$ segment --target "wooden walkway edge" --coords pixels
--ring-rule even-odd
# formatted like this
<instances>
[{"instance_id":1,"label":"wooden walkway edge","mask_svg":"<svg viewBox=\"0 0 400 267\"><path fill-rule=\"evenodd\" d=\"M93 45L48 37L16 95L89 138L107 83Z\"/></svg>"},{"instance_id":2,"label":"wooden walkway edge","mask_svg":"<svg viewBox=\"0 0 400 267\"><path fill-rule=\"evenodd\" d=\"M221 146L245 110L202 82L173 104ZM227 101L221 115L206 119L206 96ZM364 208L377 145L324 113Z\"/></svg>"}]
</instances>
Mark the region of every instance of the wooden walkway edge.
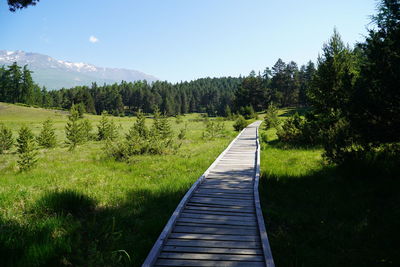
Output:
<instances>
[{"instance_id":1,"label":"wooden walkway edge","mask_svg":"<svg viewBox=\"0 0 400 267\"><path fill-rule=\"evenodd\" d=\"M155 266L260 266L275 267L267 235L260 205L258 189L260 174L260 147L258 135L258 128L261 122L257 121L246 128L237 136L187 192L178 205L148 255L142 266L146 267Z\"/></svg>"}]
</instances>

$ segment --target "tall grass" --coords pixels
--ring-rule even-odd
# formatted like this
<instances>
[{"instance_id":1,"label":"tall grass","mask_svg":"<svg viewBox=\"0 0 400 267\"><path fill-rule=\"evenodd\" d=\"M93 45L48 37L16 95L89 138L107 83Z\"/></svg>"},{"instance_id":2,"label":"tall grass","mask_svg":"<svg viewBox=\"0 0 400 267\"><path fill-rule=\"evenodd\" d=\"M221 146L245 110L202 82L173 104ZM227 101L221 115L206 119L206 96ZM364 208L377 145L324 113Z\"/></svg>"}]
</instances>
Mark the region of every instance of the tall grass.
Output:
<instances>
[{"instance_id":1,"label":"tall grass","mask_svg":"<svg viewBox=\"0 0 400 267\"><path fill-rule=\"evenodd\" d=\"M192 184L224 149L236 134L233 130L232 122L225 122L226 128L225 136L211 140L203 139L204 124L197 114L181 116L184 123L177 124L171 119L176 135L188 122L186 137L177 153L165 155L143 155L131 157L130 162L118 162L104 156L104 142L92 141L78 147L76 151L69 152L63 143L66 114L57 111L31 108L0 104L0 120L16 132L21 125L25 124L34 129L34 133L39 133L42 121L50 117L55 123L58 145L55 149L40 149L38 167L26 173L17 172L15 151L0 156L0 266L59 266L63 265L84 266L140 266L173 211L181 198ZM117 124L121 124L121 132L126 132L133 123L134 118L114 118ZM100 116L87 115L94 126L100 120ZM146 123L151 124L152 118L147 118Z\"/></svg>"}]
</instances>

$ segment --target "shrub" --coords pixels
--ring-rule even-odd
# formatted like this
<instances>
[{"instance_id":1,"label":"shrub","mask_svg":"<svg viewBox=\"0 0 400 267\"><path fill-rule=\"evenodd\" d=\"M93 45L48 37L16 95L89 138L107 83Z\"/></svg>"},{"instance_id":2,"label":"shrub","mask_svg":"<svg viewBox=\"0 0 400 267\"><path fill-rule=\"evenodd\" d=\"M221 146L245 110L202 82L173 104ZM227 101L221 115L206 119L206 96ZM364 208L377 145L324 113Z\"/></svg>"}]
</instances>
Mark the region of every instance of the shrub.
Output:
<instances>
[{"instance_id":1,"label":"shrub","mask_svg":"<svg viewBox=\"0 0 400 267\"><path fill-rule=\"evenodd\" d=\"M206 120L205 123L205 130L203 133L203 138L212 139L223 136L224 134L225 126L223 121L213 120Z\"/></svg>"},{"instance_id":2,"label":"shrub","mask_svg":"<svg viewBox=\"0 0 400 267\"><path fill-rule=\"evenodd\" d=\"M240 131L247 127L248 125L248 123L242 115L239 115L236 120L233 126L235 130L236 131Z\"/></svg>"},{"instance_id":3,"label":"shrub","mask_svg":"<svg viewBox=\"0 0 400 267\"><path fill-rule=\"evenodd\" d=\"M98 135L98 140L104 140L108 139L115 140L118 136L118 131L114 121L109 119L107 111L103 111L101 119L97 127L98 128L98 132L97 137Z\"/></svg>"},{"instance_id":4,"label":"shrub","mask_svg":"<svg viewBox=\"0 0 400 267\"><path fill-rule=\"evenodd\" d=\"M52 148L56 146L56 138L55 131L52 120L48 119L47 120L43 122L43 126L41 131L38 137L37 136L37 141L40 146L47 148Z\"/></svg>"},{"instance_id":5,"label":"shrub","mask_svg":"<svg viewBox=\"0 0 400 267\"><path fill-rule=\"evenodd\" d=\"M305 118L300 117L298 113L295 113L294 115L288 118L284 122L281 128L278 129L277 134L279 140L286 143L293 145L298 145L302 146L309 145L318 145L322 143L322 128L323 122L310 113L311 114L306 114Z\"/></svg>"},{"instance_id":6,"label":"shrub","mask_svg":"<svg viewBox=\"0 0 400 267\"><path fill-rule=\"evenodd\" d=\"M350 126L349 122L344 119L339 119L324 135L324 139L323 146L325 151L323 156L328 162L332 163L341 164L347 161L360 160L364 159L368 149L358 144L354 138L354 134Z\"/></svg>"},{"instance_id":7,"label":"shrub","mask_svg":"<svg viewBox=\"0 0 400 267\"><path fill-rule=\"evenodd\" d=\"M185 127L180 129L180 131L178 135L178 139L182 140L186 138L187 126L189 124L185 123Z\"/></svg>"},{"instance_id":8,"label":"shrub","mask_svg":"<svg viewBox=\"0 0 400 267\"><path fill-rule=\"evenodd\" d=\"M296 113L296 114L286 119L282 126L282 128L278 129L277 134L278 137L280 141L282 141L286 143L295 144L300 144L302 140L302 124L304 123L302 118L300 117L298 113Z\"/></svg>"},{"instance_id":9,"label":"shrub","mask_svg":"<svg viewBox=\"0 0 400 267\"><path fill-rule=\"evenodd\" d=\"M82 133L84 141L88 141L96 139L95 138L95 134L93 134L93 128L92 124L89 119L84 119L83 121L82 119L81 125L82 129Z\"/></svg>"},{"instance_id":10,"label":"shrub","mask_svg":"<svg viewBox=\"0 0 400 267\"><path fill-rule=\"evenodd\" d=\"M0 154L4 153L5 150L10 150L14 142L11 129L7 128L5 125L1 124L0 125Z\"/></svg>"},{"instance_id":11,"label":"shrub","mask_svg":"<svg viewBox=\"0 0 400 267\"><path fill-rule=\"evenodd\" d=\"M251 105L249 106L241 107L239 110L239 114L243 116L246 120L252 119L257 117L257 116L252 106Z\"/></svg>"},{"instance_id":12,"label":"shrub","mask_svg":"<svg viewBox=\"0 0 400 267\"><path fill-rule=\"evenodd\" d=\"M179 144L174 143L173 133L168 118L160 115L159 111L156 111L151 129L150 131L145 124L145 116L140 111L137 115L137 118L135 122L129 130L125 137L125 140L114 144L110 139L106 143L105 149L108 155L118 160L126 160L135 155L146 154L164 154L175 150L179 148Z\"/></svg>"},{"instance_id":13,"label":"shrub","mask_svg":"<svg viewBox=\"0 0 400 267\"><path fill-rule=\"evenodd\" d=\"M264 120L265 129L267 130L271 128L275 128L278 127L280 122L278 116L277 108L272 104L270 104L267 109L266 112L266 114Z\"/></svg>"},{"instance_id":14,"label":"shrub","mask_svg":"<svg viewBox=\"0 0 400 267\"><path fill-rule=\"evenodd\" d=\"M34 136L31 130L25 126L22 126L19 131L19 135L17 141L17 153L19 154L19 158L17 162L19 167L20 171L26 171L32 168L36 165L37 161L37 152L35 143Z\"/></svg>"}]
</instances>

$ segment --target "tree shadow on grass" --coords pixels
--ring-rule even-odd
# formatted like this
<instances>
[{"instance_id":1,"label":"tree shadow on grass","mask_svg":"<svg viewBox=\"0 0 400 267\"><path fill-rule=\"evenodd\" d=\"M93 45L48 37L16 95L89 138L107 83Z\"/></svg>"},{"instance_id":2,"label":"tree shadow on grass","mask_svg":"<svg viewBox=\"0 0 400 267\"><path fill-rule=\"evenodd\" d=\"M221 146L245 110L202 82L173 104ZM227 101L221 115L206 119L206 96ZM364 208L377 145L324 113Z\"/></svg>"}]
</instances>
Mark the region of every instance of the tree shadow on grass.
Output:
<instances>
[{"instance_id":1,"label":"tree shadow on grass","mask_svg":"<svg viewBox=\"0 0 400 267\"><path fill-rule=\"evenodd\" d=\"M157 192L146 190L129 191L123 200L111 207L104 207L100 205L93 199L84 194L72 190L49 192L36 202L27 213L26 224L11 220L6 220L0 217L0 266L140 266L175 208L186 191L183 187L182 190Z\"/></svg>"},{"instance_id":2,"label":"tree shadow on grass","mask_svg":"<svg viewBox=\"0 0 400 267\"><path fill-rule=\"evenodd\" d=\"M373 166L362 163L355 164L339 167L326 167L320 171L303 176L272 176L262 172L260 187L262 206L273 255L277 266L400 266L400 246L398 241L400 237L400 167L388 169L378 165Z\"/></svg>"}]
</instances>

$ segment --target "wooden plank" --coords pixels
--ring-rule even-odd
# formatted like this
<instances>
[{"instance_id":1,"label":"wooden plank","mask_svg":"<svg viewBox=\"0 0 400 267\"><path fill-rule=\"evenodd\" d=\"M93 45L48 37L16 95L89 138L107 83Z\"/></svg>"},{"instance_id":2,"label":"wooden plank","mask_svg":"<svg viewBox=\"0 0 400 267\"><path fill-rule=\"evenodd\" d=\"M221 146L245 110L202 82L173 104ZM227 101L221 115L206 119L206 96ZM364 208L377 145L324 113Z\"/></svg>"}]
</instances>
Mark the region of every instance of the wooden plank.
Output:
<instances>
[{"instance_id":1,"label":"wooden plank","mask_svg":"<svg viewBox=\"0 0 400 267\"><path fill-rule=\"evenodd\" d=\"M253 200L254 198L250 195L244 195L226 194L228 193L222 194L210 194L196 193L192 196L201 197L205 197L221 199L234 200Z\"/></svg>"},{"instance_id":2,"label":"wooden plank","mask_svg":"<svg viewBox=\"0 0 400 267\"><path fill-rule=\"evenodd\" d=\"M185 213L204 214L218 215L233 216L238 216L242 217L253 218L255 221L256 219L256 218L254 214L250 213L243 213L231 212L215 211L199 210L185 209L184 211Z\"/></svg>"},{"instance_id":3,"label":"wooden plank","mask_svg":"<svg viewBox=\"0 0 400 267\"><path fill-rule=\"evenodd\" d=\"M210 261L192 260L188 260L166 259L159 259L156 263L155 267L156 266L191 266L195 267L200 266L208 266L229 267L246 267L244 266L250 267L248 266L257 267L265 267L265 263L263 262L238 261Z\"/></svg>"},{"instance_id":4,"label":"wooden plank","mask_svg":"<svg viewBox=\"0 0 400 267\"><path fill-rule=\"evenodd\" d=\"M255 226L258 224L254 221L236 221L224 219L212 220L203 219L197 218L198 219L181 217L176 221L181 222L186 222L200 224L207 224L226 225L236 225L251 226Z\"/></svg>"},{"instance_id":5,"label":"wooden plank","mask_svg":"<svg viewBox=\"0 0 400 267\"><path fill-rule=\"evenodd\" d=\"M226 241L204 240L197 240L175 239L171 239L173 238L166 240L166 245L173 246L199 247L203 247L207 248L209 247L230 248L241 248L245 249L254 248L261 248L261 243L259 242L252 242L248 241L244 242L238 241Z\"/></svg>"},{"instance_id":6,"label":"wooden plank","mask_svg":"<svg viewBox=\"0 0 400 267\"><path fill-rule=\"evenodd\" d=\"M252 222L256 221L256 218L254 217L234 216L219 215L205 214L201 214L189 213L183 212L180 217L183 218L193 218L198 219L217 220L221 220L240 221Z\"/></svg>"},{"instance_id":7,"label":"wooden plank","mask_svg":"<svg viewBox=\"0 0 400 267\"><path fill-rule=\"evenodd\" d=\"M174 232L181 233L195 233L212 234L229 235L252 236L257 235L258 237L258 231L255 229L246 229L224 228L212 227L190 226L182 226L176 225L174 228Z\"/></svg>"},{"instance_id":8,"label":"wooden plank","mask_svg":"<svg viewBox=\"0 0 400 267\"><path fill-rule=\"evenodd\" d=\"M252 241L259 242L260 240L259 236L249 236L229 235L210 234L196 233L177 233L174 232L170 234L170 238L181 239L186 239L205 240L209 240L230 241Z\"/></svg>"},{"instance_id":9,"label":"wooden plank","mask_svg":"<svg viewBox=\"0 0 400 267\"><path fill-rule=\"evenodd\" d=\"M212 206L192 205L188 204L185 209L186 210L195 210L208 211L227 212L241 214L245 213L250 214L255 214L255 210L253 209L242 209L223 207L215 207L217 206L210 207Z\"/></svg>"},{"instance_id":10,"label":"wooden plank","mask_svg":"<svg viewBox=\"0 0 400 267\"><path fill-rule=\"evenodd\" d=\"M221 204L213 204L207 203L209 204L201 203L193 203L189 202L186 207L186 208L198 206L196 207L205 207L223 209L227 210L228 209L233 211L235 210L239 212L251 212L251 213L255 212L255 211L254 207L244 206L223 205Z\"/></svg>"},{"instance_id":11,"label":"wooden plank","mask_svg":"<svg viewBox=\"0 0 400 267\"><path fill-rule=\"evenodd\" d=\"M190 247L170 246L164 246L162 251L169 252L178 252L183 253L187 252L196 253L206 253L219 254L246 255L263 255L263 251L260 249L245 249L223 248L212 248L194 247Z\"/></svg>"},{"instance_id":12,"label":"wooden plank","mask_svg":"<svg viewBox=\"0 0 400 267\"><path fill-rule=\"evenodd\" d=\"M198 197L193 196L190 200L190 202L209 203L221 204L225 205L226 204L230 205L247 206L253 207L254 206L254 202L250 200L234 199L225 199L209 197Z\"/></svg>"},{"instance_id":13,"label":"wooden plank","mask_svg":"<svg viewBox=\"0 0 400 267\"><path fill-rule=\"evenodd\" d=\"M179 259L200 260L206 260L227 261L247 261L262 262L263 260L263 256L253 255L241 255L219 254L214 254L192 253L180 253L166 252L162 252L159 257L159 258L166 259Z\"/></svg>"},{"instance_id":14,"label":"wooden plank","mask_svg":"<svg viewBox=\"0 0 400 267\"><path fill-rule=\"evenodd\" d=\"M253 230L257 230L258 232L258 228L257 225L229 225L215 224L199 223L187 222L183 222L177 221L176 224L176 226L182 226L199 227L218 228L223 229L227 229L231 230L234 229Z\"/></svg>"},{"instance_id":15,"label":"wooden plank","mask_svg":"<svg viewBox=\"0 0 400 267\"><path fill-rule=\"evenodd\" d=\"M200 186L196 192L201 193L210 193L214 194L215 193L219 194L223 194L227 193L228 194L246 195L253 195L253 189L244 190L226 189L206 189L201 187L203 186Z\"/></svg>"}]
</instances>

